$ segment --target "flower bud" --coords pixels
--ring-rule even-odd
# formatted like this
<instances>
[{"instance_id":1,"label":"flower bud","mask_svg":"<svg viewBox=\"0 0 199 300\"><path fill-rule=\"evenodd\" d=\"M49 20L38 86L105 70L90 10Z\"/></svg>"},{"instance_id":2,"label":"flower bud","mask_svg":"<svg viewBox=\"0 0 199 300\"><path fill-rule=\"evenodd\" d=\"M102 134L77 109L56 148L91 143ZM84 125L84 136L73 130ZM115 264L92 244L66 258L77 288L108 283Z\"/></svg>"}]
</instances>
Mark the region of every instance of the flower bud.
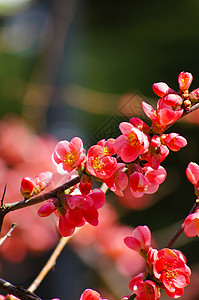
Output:
<instances>
[{"instance_id":1,"label":"flower bud","mask_svg":"<svg viewBox=\"0 0 199 300\"><path fill-rule=\"evenodd\" d=\"M170 94L166 95L163 99L164 103L170 106L174 107L181 106L183 102L183 100L179 95L175 94Z\"/></svg>"},{"instance_id":2,"label":"flower bud","mask_svg":"<svg viewBox=\"0 0 199 300\"><path fill-rule=\"evenodd\" d=\"M24 177L21 182L21 193L23 197L28 198L32 196L35 188L36 186L35 182L32 178L28 177Z\"/></svg>"},{"instance_id":3,"label":"flower bud","mask_svg":"<svg viewBox=\"0 0 199 300\"><path fill-rule=\"evenodd\" d=\"M34 180L39 191L41 191L45 189L47 187L52 183L53 175L50 171L45 171L47 172L43 172L37 175L34 179Z\"/></svg>"},{"instance_id":4,"label":"flower bud","mask_svg":"<svg viewBox=\"0 0 199 300\"><path fill-rule=\"evenodd\" d=\"M49 200L44 204L42 205L38 211L38 215L41 217L46 217L52 214L56 209L56 205L57 199L55 198L53 198Z\"/></svg>"},{"instance_id":5,"label":"flower bud","mask_svg":"<svg viewBox=\"0 0 199 300\"><path fill-rule=\"evenodd\" d=\"M189 94L189 99L193 102L198 102L199 100L199 88L198 88L194 90Z\"/></svg>"},{"instance_id":6,"label":"flower bud","mask_svg":"<svg viewBox=\"0 0 199 300\"><path fill-rule=\"evenodd\" d=\"M178 81L180 89L180 90L184 92L184 91L188 90L192 82L193 78L192 74L187 72L181 72L178 77Z\"/></svg>"},{"instance_id":7,"label":"flower bud","mask_svg":"<svg viewBox=\"0 0 199 300\"><path fill-rule=\"evenodd\" d=\"M159 96L160 97L164 97L166 93L167 94L168 93L170 89L168 85L166 83L162 82L157 82L159 83L154 83L152 87L153 90L155 94Z\"/></svg>"},{"instance_id":8,"label":"flower bud","mask_svg":"<svg viewBox=\"0 0 199 300\"><path fill-rule=\"evenodd\" d=\"M86 174L83 174L81 177L81 178L79 186L80 192L85 195L88 194L89 194L90 190L91 192L92 186L92 177Z\"/></svg>"}]
</instances>

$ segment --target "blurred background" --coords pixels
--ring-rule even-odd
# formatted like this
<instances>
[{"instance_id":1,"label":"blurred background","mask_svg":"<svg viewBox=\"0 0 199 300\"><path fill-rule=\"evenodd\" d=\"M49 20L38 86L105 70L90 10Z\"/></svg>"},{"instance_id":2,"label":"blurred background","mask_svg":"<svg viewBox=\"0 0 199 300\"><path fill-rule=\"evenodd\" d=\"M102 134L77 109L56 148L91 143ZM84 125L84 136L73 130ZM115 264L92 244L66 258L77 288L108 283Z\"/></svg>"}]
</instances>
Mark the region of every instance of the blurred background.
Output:
<instances>
[{"instance_id":1,"label":"blurred background","mask_svg":"<svg viewBox=\"0 0 199 300\"><path fill-rule=\"evenodd\" d=\"M191 89L199 87L199 25L198 18L199 2L195 0L160 1L68 0L0 0L0 193L2 194L6 183L8 184L5 202L14 202L20 199L19 188L22 177L26 176L35 177L39 172L47 170L56 171L51 162L51 155L57 141L63 139L69 140L75 136L82 137L86 150L102 138L117 137L120 133L117 124L134 116L138 116L150 124L142 111L141 104L142 100L155 105L157 99L152 90L152 83L159 81L166 82L173 90L178 90L177 76L182 71L192 72L194 79ZM95 230L87 226L63 251L54 269L44 280L36 293L45 300L57 297L63 300L78 300L83 290L88 287L98 289L104 297L117 300L129 293L128 284L130 278L143 270L144 265L142 259L122 245L124 236L132 234L132 227L147 224L153 233L154 245L159 248L164 247L189 211L195 200L193 187L186 178L185 170L190 160L199 163L199 148L198 137L199 113L195 112L173 126L172 130L187 138L188 146L176 153L171 153L163 164L168 173L168 177L155 195L134 199L126 190L125 197L119 199L111 193L107 193L108 205L100 212L101 228ZM59 237L54 219L42 220L36 214L37 208L30 208L9 214L6 218L2 234L8 231L14 221L18 226L0 249L1 276L15 284L21 284L27 287L34 279L49 256ZM174 246L182 251L187 257L193 272L191 285L185 289L184 300L195 300L199 298L198 285L199 281L198 238L187 238L183 235ZM54 185L61 183L65 180L57 175ZM170 299L163 294L162 299Z\"/></svg>"}]
</instances>

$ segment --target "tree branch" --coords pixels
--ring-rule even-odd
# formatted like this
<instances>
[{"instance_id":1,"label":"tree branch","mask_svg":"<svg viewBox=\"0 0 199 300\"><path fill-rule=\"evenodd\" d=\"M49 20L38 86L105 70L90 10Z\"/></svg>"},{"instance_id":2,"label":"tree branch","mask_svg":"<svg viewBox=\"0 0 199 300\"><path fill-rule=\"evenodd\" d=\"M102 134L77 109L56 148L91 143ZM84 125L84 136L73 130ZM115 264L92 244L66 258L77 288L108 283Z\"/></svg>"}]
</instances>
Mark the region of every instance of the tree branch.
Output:
<instances>
[{"instance_id":1,"label":"tree branch","mask_svg":"<svg viewBox=\"0 0 199 300\"><path fill-rule=\"evenodd\" d=\"M22 300L42 300L42 299L33 293L32 293L29 291L28 291L21 286L15 286L9 282L1 278L0 279L0 288L5 291L9 294L13 295L17 297Z\"/></svg>"},{"instance_id":2,"label":"tree branch","mask_svg":"<svg viewBox=\"0 0 199 300\"><path fill-rule=\"evenodd\" d=\"M42 202L51 198L56 198L59 191L68 189L69 188L75 185L80 182L80 177L78 176L69 181L47 193L31 198L23 200L18 202L5 204L4 205L0 207L0 232L1 230L2 225L5 215L11 211L14 211L19 209L24 208L28 206L34 205L38 203Z\"/></svg>"}]
</instances>

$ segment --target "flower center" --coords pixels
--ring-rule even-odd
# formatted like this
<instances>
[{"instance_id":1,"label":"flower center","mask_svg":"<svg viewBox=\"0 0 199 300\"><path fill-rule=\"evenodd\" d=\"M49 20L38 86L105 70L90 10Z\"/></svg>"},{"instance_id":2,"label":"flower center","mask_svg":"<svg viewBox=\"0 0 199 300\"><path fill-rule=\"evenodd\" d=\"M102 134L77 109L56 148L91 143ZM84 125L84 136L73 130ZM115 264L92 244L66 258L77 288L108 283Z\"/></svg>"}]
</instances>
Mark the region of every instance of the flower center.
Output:
<instances>
[{"instance_id":1,"label":"flower center","mask_svg":"<svg viewBox=\"0 0 199 300\"><path fill-rule=\"evenodd\" d=\"M93 161L92 166L96 171L100 171L103 167L105 165L100 159L100 157L96 157Z\"/></svg>"},{"instance_id":2,"label":"flower center","mask_svg":"<svg viewBox=\"0 0 199 300\"><path fill-rule=\"evenodd\" d=\"M176 278L178 275L178 271L172 269L172 265L168 263L166 266L164 272L165 270L165 274L168 281L169 279L169 281Z\"/></svg>"},{"instance_id":3,"label":"flower center","mask_svg":"<svg viewBox=\"0 0 199 300\"><path fill-rule=\"evenodd\" d=\"M104 154L105 156L110 154L110 152L107 146L105 147L104 148Z\"/></svg>"},{"instance_id":4,"label":"flower center","mask_svg":"<svg viewBox=\"0 0 199 300\"><path fill-rule=\"evenodd\" d=\"M127 139L128 143L132 146L135 146L140 144L138 140L137 135L136 136L135 132L132 132L127 135Z\"/></svg>"},{"instance_id":5,"label":"flower center","mask_svg":"<svg viewBox=\"0 0 199 300\"><path fill-rule=\"evenodd\" d=\"M69 165L71 166L75 163L76 159L76 157L75 153L68 153L64 158L64 162Z\"/></svg>"}]
</instances>

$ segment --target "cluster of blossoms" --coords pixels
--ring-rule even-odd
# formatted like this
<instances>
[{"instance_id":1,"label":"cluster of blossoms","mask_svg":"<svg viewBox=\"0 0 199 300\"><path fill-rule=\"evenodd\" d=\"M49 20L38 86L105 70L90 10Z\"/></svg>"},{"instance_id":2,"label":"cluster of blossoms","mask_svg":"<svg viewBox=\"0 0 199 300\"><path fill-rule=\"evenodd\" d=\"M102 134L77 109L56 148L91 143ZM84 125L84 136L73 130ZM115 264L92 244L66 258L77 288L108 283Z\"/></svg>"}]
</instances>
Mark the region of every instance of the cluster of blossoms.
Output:
<instances>
[{"instance_id":1,"label":"cluster of blossoms","mask_svg":"<svg viewBox=\"0 0 199 300\"><path fill-rule=\"evenodd\" d=\"M153 249L151 246L151 234L149 228L146 226L138 226L133 232L133 236L126 237L124 241L127 246L132 249L139 252L146 260L147 265L147 269L145 273L141 273L132 279L129 284L129 288L137 295L136 298L142 300L140 299L144 299L157 300L161 298L160 289L165 290L168 296L174 298L178 298L183 295L184 289L189 283L189 279L191 272L189 268L186 264L186 259L184 255L178 250L166 248L159 250Z\"/></svg>"},{"instance_id":2,"label":"cluster of blossoms","mask_svg":"<svg viewBox=\"0 0 199 300\"><path fill-rule=\"evenodd\" d=\"M68 174L71 177L78 174L80 177L80 183L74 187L60 193L56 199L49 200L39 211L39 216L47 216L55 211L59 217L59 230L62 236L70 235L74 232L75 228L83 225L86 221L95 227L98 223L98 214L97 209L103 206L105 200L105 196L102 191L96 190L92 191L92 182L93 178L106 184L108 188L119 196L123 196L123 192L129 184L132 195L136 197L141 197L145 194L153 194L158 190L159 186L166 178L166 170L159 164L168 156L169 150L178 151L188 143L185 138L176 133L163 134L163 132L172 124L180 118L185 110L187 111L196 100L193 96L197 92L187 93L192 80L192 75L189 73L181 72L178 78L180 88L178 93L169 88L165 83L155 83L152 88L156 94L161 97L158 101L156 110L150 105L143 102L143 109L145 113L152 121L152 126L150 127L139 118L132 118L127 122L120 123L119 127L122 134L115 139L101 140L95 145L89 148L87 153L80 138L74 137L70 142L65 140L58 142L52 155L52 159L57 168L58 173L62 175ZM34 180L26 178L22 180L21 187L22 194L30 196L38 192L37 185L35 188ZM27 186L31 190L27 191Z\"/></svg>"},{"instance_id":3,"label":"cluster of blossoms","mask_svg":"<svg viewBox=\"0 0 199 300\"><path fill-rule=\"evenodd\" d=\"M156 109L143 101L142 106L145 113L152 121L152 126L148 125L140 119L135 117L126 122L120 123L119 128L122 134L115 139L101 140L86 151L80 138L75 136L70 142L65 140L58 142L52 155L52 160L56 167L59 174L66 175L71 179L75 176L79 178L79 182L70 188L58 192L55 198L49 199L38 211L39 216L45 217L55 213L59 219L58 226L61 236L69 236L73 234L76 227L82 227L86 222L96 227L99 222L99 214L98 209L102 208L106 199L105 193L100 189L93 189L93 179L105 183L107 187L121 198L128 186L134 197L141 197L145 194L154 194L158 189L160 184L164 182L167 175L166 171L161 165L170 151L178 151L187 144L186 139L177 133L164 133L168 128L190 110L191 106L199 101L199 88L189 93L189 88L193 79L191 73L181 72L178 77L179 92L173 90L165 83L161 82L153 84L153 91L160 97ZM151 232L147 226L139 226L133 232L133 236L129 236L124 239L126 246L138 252L146 260L146 271L136 276L130 281L129 286L138 300L157 300L161 298L160 290L163 289L170 298L178 298L182 296L184 289L189 283L191 272L187 265L185 256L178 250L167 248L157 250L151 247ZM21 184L21 193L26 198L36 195L49 185L53 175L49 172L43 172L33 179L28 177L23 178ZM199 235L199 208L192 213L184 220L184 229L187 236ZM187 177L193 183L197 197L199 196L199 166L191 162L187 169ZM103 300L98 292L88 289L81 295L80 300ZM129 299L126 295L122 300Z\"/></svg>"}]
</instances>

